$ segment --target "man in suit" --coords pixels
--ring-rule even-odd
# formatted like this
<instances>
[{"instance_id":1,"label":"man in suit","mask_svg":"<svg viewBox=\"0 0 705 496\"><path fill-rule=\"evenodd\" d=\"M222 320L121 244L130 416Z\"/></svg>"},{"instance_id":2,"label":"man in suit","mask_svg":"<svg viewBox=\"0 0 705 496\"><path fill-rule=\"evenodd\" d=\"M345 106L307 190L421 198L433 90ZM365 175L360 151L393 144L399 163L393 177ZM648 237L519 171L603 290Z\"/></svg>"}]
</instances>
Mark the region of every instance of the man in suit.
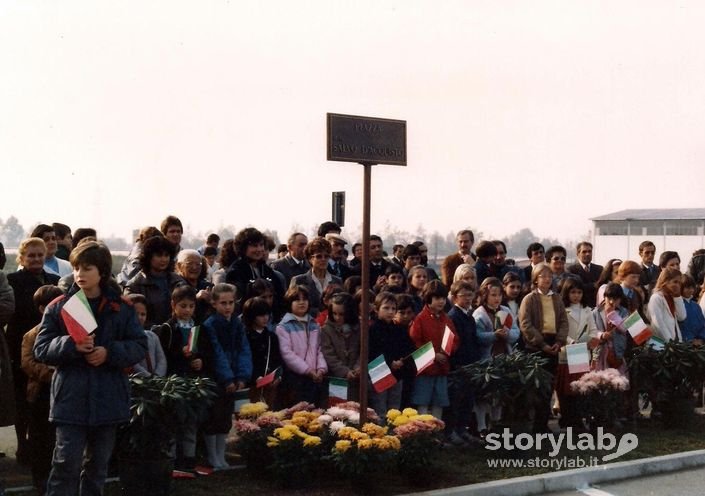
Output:
<instances>
[{"instance_id":1,"label":"man in suit","mask_svg":"<svg viewBox=\"0 0 705 496\"><path fill-rule=\"evenodd\" d=\"M653 242L646 240L639 244L639 255L641 258L640 286L644 289L645 303L648 302L649 297L655 286L661 271L660 267L654 263L656 247Z\"/></svg>"},{"instance_id":2,"label":"man in suit","mask_svg":"<svg viewBox=\"0 0 705 496\"><path fill-rule=\"evenodd\" d=\"M392 252L393 252L393 256L389 258L390 262L399 266L403 268L404 264L402 256L404 248L404 245L400 244L394 244Z\"/></svg>"},{"instance_id":3,"label":"man in suit","mask_svg":"<svg viewBox=\"0 0 705 496\"><path fill-rule=\"evenodd\" d=\"M330 232L325 235L325 239L331 244L331 255L328 264L328 272L335 276L339 277L344 282L351 274L351 268L348 266L345 254L345 247L347 243L346 239L342 237L339 233Z\"/></svg>"},{"instance_id":4,"label":"man in suit","mask_svg":"<svg viewBox=\"0 0 705 496\"><path fill-rule=\"evenodd\" d=\"M597 290L597 282L603 269L600 265L592 263L593 245L586 241L582 241L577 246L577 262L567 267L567 271L578 276L582 281L584 288L584 299L586 306L595 307Z\"/></svg>"},{"instance_id":5,"label":"man in suit","mask_svg":"<svg viewBox=\"0 0 705 496\"><path fill-rule=\"evenodd\" d=\"M369 288L372 289L376 286L380 287L385 281L385 274L387 267L392 264L383 257L383 243L380 236L372 234L369 239L369 272L370 276L369 281ZM362 268L360 263L355 269L355 275L359 275L362 276Z\"/></svg>"},{"instance_id":6,"label":"man in suit","mask_svg":"<svg viewBox=\"0 0 705 496\"><path fill-rule=\"evenodd\" d=\"M470 252L474 243L474 233L470 230L460 230L456 236L456 241L458 248L457 252L446 257L441 264L441 280L448 289L452 283L455 271L460 264L467 263L473 265L475 261L475 256Z\"/></svg>"},{"instance_id":7,"label":"man in suit","mask_svg":"<svg viewBox=\"0 0 705 496\"><path fill-rule=\"evenodd\" d=\"M284 276L287 288L289 286L291 279L298 275L306 273L310 268L309 263L305 260L304 249L308 242L307 236L299 232L291 234L287 242L287 255L279 259L272 261L270 265L273 269L279 272Z\"/></svg>"}]
</instances>

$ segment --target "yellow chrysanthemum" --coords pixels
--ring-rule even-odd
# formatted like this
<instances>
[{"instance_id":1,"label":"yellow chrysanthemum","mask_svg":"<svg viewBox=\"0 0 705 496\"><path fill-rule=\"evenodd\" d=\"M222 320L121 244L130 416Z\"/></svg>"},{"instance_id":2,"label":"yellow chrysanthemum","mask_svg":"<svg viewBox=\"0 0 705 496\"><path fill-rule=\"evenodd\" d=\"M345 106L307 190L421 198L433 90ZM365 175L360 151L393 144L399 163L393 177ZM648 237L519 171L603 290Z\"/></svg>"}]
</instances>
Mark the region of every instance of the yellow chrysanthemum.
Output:
<instances>
[{"instance_id":1,"label":"yellow chrysanthemum","mask_svg":"<svg viewBox=\"0 0 705 496\"><path fill-rule=\"evenodd\" d=\"M362 432L366 433L372 437L379 437L384 436L387 432L387 427L382 427L376 424L372 423L366 423L362 428Z\"/></svg>"},{"instance_id":2,"label":"yellow chrysanthemum","mask_svg":"<svg viewBox=\"0 0 705 496\"><path fill-rule=\"evenodd\" d=\"M393 425L397 427L405 424L409 422L409 417L405 416L407 415L402 414L402 415L397 416L393 422Z\"/></svg>"},{"instance_id":3,"label":"yellow chrysanthemum","mask_svg":"<svg viewBox=\"0 0 705 496\"><path fill-rule=\"evenodd\" d=\"M277 440L273 440L275 441L268 441L266 445L267 447L272 448L276 447L279 445L279 441Z\"/></svg>"},{"instance_id":4,"label":"yellow chrysanthemum","mask_svg":"<svg viewBox=\"0 0 705 496\"><path fill-rule=\"evenodd\" d=\"M321 431L323 427L320 423L316 421L313 421L309 423L307 427L307 431L310 433L317 433Z\"/></svg>"},{"instance_id":5,"label":"yellow chrysanthemum","mask_svg":"<svg viewBox=\"0 0 705 496\"><path fill-rule=\"evenodd\" d=\"M357 442L357 444L359 449L369 449L374 447L374 441L371 439L362 439Z\"/></svg>"},{"instance_id":6,"label":"yellow chrysanthemum","mask_svg":"<svg viewBox=\"0 0 705 496\"><path fill-rule=\"evenodd\" d=\"M371 437L367 434L362 432L356 431L350 435L350 439L356 441L368 439Z\"/></svg>"},{"instance_id":7,"label":"yellow chrysanthemum","mask_svg":"<svg viewBox=\"0 0 705 496\"><path fill-rule=\"evenodd\" d=\"M294 434L289 430L285 428L278 428L274 430L274 434L278 439L283 440L289 440L293 438Z\"/></svg>"},{"instance_id":8,"label":"yellow chrysanthemum","mask_svg":"<svg viewBox=\"0 0 705 496\"><path fill-rule=\"evenodd\" d=\"M352 444L351 441L347 440L337 440L335 444L335 450L342 453L346 451L350 448Z\"/></svg>"},{"instance_id":9,"label":"yellow chrysanthemum","mask_svg":"<svg viewBox=\"0 0 705 496\"><path fill-rule=\"evenodd\" d=\"M343 439L353 439L352 436L353 434L358 432L357 429L347 426L343 427L338 430L338 436Z\"/></svg>"},{"instance_id":10,"label":"yellow chrysanthemum","mask_svg":"<svg viewBox=\"0 0 705 496\"><path fill-rule=\"evenodd\" d=\"M306 447L316 446L320 445L321 442L321 438L317 436L310 436L305 439L304 440L303 445Z\"/></svg>"},{"instance_id":11,"label":"yellow chrysanthemum","mask_svg":"<svg viewBox=\"0 0 705 496\"><path fill-rule=\"evenodd\" d=\"M388 421L393 422L395 418L402 414L398 409L391 409L387 412L386 417Z\"/></svg>"},{"instance_id":12,"label":"yellow chrysanthemum","mask_svg":"<svg viewBox=\"0 0 705 496\"><path fill-rule=\"evenodd\" d=\"M410 420L416 420L423 421L425 422L434 420L435 418L433 415L429 414L419 414L421 415L416 415L410 418Z\"/></svg>"},{"instance_id":13,"label":"yellow chrysanthemum","mask_svg":"<svg viewBox=\"0 0 705 496\"><path fill-rule=\"evenodd\" d=\"M409 417L413 416L418 415L418 411L416 409L410 408L406 408L402 411L402 415Z\"/></svg>"},{"instance_id":14,"label":"yellow chrysanthemum","mask_svg":"<svg viewBox=\"0 0 705 496\"><path fill-rule=\"evenodd\" d=\"M396 436L394 436L388 435L383 438L387 440L391 448L395 450L399 450L401 447L401 443L398 437Z\"/></svg>"},{"instance_id":15,"label":"yellow chrysanthemum","mask_svg":"<svg viewBox=\"0 0 705 496\"><path fill-rule=\"evenodd\" d=\"M267 411L268 407L267 403L261 402L253 403L246 404L242 406L239 412L240 417L250 418L254 418L258 417L262 414Z\"/></svg>"},{"instance_id":16,"label":"yellow chrysanthemum","mask_svg":"<svg viewBox=\"0 0 705 496\"><path fill-rule=\"evenodd\" d=\"M300 430L298 426L294 424L288 424L284 426L283 429L288 431L292 433L296 433L300 432Z\"/></svg>"}]
</instances>

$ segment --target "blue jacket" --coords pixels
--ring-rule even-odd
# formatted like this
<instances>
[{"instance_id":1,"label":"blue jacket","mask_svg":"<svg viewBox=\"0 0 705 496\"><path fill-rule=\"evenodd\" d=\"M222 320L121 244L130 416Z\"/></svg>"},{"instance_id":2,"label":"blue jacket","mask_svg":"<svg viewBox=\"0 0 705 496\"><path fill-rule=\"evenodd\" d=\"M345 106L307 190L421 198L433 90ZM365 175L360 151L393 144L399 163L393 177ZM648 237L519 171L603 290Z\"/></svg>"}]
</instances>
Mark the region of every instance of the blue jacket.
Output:
<instances>
[{"instance_id":1,"label":"blue jacket","mask_svg":"<svg viewBox=\"0 0 705 496\"><path fill-rule=\"evenodd\" d=\"M223 386L239 381L247 383L251 380L253 366L251 352L244 328L239 318L234 314L228 322L222 315L216 313L210 316L202 325L202 330L206 331L213 347L215 380Z\"/></svg>"},{"instance_id":2,"label":"blue jacket","mask_svg":"<svg viewBox=\"0 0 705 496\"><path fill-rule=\"evenodd\" d=\"M37 360L56 367L51 386L51 406L49 420L56 423L90 426L108 425L126 422L130 417L130 395L128 379L124 370L144 359L147 353L147 338L131 305L123 301L118 294L108 288L103 291L96 317L98 326L94 333L96 346L104 346L107 350L107 361L96 367L89 364L82 353L77 352L74 340L69 336L60 312L66 302L79 289L75 286L68 294L53 301L46 309L34 347L34 353Z\"/></svg>"},{"instance_id":3,"label":"blue jacket","mask_svg":"<svg viewBox=\"0 0 705 496\"><path fill-rule=\"evenodd\" d=\"M480 359L489 359L492 355L492 350L493 346L498 339L495 334L495 328L494 317L489 315L486 308L480 305L473 313L477 328L477 334L480 347L479 351L480 355ZM518 341L520 334L516 319L512 319L512 324L509 330L503 350L507 354L511 354L514 344ZM511 314L510 308L501 305L499 309Z\"/></svg>"},{"instance_id":4,"label":"blue jacket","mask_svg":"<svg viewBox=\"0 0 705 496\"><path fill-rule=\"evenodd\" d=\"M697 339L705 340L705 316L699 304L693 301L683 298L687 316L685 320L679 322L679 326L682 334L683 341L688 342Z\"/></svg>"},{"instance_id":5,"label":"blue jacket","mask_svg":"<svg viewBox=\"0 0 705 496\"><path fill-rule=\"evenodd\" d=\"M465 312L455 304L448 313L448 317L452 320L455 326L456 333L460 340L459 346L455 353L451 356L451 364L454 369L481 360L480 345L478 339L476 324L475 320L472 315Z\"/></svg>"}]
</instances>

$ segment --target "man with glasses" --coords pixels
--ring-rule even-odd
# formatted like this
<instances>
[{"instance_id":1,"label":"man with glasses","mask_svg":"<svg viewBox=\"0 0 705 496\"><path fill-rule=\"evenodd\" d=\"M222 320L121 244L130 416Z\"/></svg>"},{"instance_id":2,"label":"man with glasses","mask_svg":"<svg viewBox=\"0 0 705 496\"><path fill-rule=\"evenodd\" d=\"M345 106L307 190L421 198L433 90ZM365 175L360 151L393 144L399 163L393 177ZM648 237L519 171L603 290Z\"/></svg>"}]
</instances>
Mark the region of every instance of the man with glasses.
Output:
<instances>
[{"instance_id":1,"label":"man with glasses","mask_svg":"<svg viewBox=\"0 0 705 496\"><path fill-rule=\"evenodd\" d=\"M565 270L567 254L566 250L561 246L551 246L546 252L546 261L551 271L553 276L551 289L555 292L559 292L560 282L567 277L578 277L570 273Z\"/></svg>"},{"instance_id":2,"label":"man with glasses","mask_svg":"<svg viewBox=\"0 0 705 496\"><path fill-rule=\"evenodd\" d=\"M583 284L584 298L585 305L589 307L594 308L596 304L597 282L604 268L600 265L592 263L593 245L586 241L582 241L577 246L577 262L567 267L568 272L574 274L580 278Z\"/></svg>"},{"instance_id":3,"label":"man with glasses","mask_svg":"<svg viewBox=\"0 0 705 496\"><path fill-rule=\"evenodd\" d=\"M308 242L307 236L299 232L292 233L287 241L287 255L282 258L272 261L270 265L273 269L279 272L284 276L286 284L285 287L289 287L290 282L295 276L306 273L310 268L309 262L305 259L304 250Z\"/></svg>"}]
</instances>

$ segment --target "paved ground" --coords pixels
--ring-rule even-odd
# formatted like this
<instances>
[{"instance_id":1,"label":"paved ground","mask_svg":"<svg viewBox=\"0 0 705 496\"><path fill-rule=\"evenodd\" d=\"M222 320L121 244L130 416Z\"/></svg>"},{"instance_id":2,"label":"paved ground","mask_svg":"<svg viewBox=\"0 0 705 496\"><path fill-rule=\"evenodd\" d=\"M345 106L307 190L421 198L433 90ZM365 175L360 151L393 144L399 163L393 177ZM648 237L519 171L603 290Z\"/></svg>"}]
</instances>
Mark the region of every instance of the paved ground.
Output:
<instances>
[{"instance_id":1,"label":"paved ground","mask_svg":"<svg viewBox=\"0 0 705 496\"><path fill-rule=\"evenodd\" d=\"M665 495L690 496L702 496L705 492L702 485L705 478L705 468L698 468L689 470L643 477L624 481L598 484L573 491L550 493L550 496L659 496Z\"/></svg>"},{"instance_id":2,"label":"paved ground","mask_svg":"<svg viewBox=\"0 0 705 496\"><path fill-rule=\"evenodd\" d=\"M18 465L14 457L16 449L16 441L14 427L13 426L0 428L0 452L5 452L5 457L0 458L0 481L4 481L7 487L18 487L31 485L31 478L29 469Z\"/></svg>"}]
</instances>

